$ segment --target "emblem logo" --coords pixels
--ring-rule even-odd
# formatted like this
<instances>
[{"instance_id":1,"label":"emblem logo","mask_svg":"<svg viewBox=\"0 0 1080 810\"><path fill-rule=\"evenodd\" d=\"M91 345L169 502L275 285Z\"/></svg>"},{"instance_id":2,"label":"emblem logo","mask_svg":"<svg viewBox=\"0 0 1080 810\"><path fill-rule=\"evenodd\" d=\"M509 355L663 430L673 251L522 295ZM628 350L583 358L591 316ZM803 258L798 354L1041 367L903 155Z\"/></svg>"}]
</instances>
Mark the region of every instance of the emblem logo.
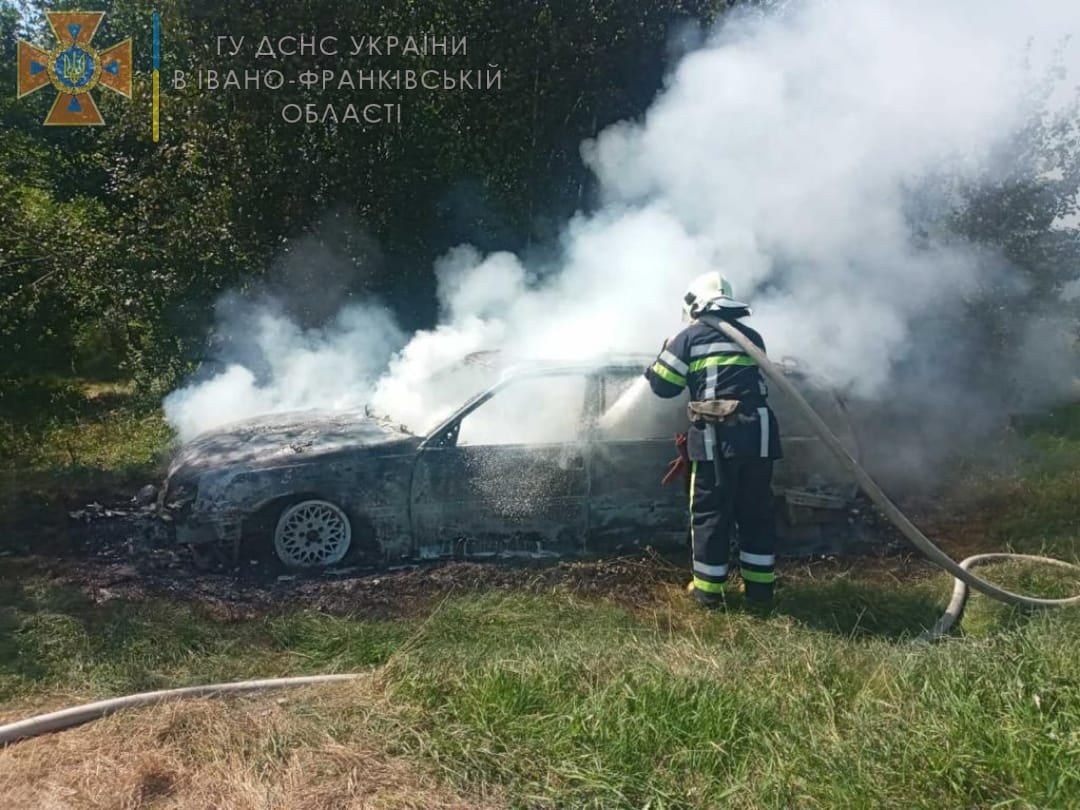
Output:
<instances>
[{"instance_id":1,"label":"emblem logo","mask_svg":"<svg viewBox=\"0 0 1080 810\"><path fill-rule=\"evenodd\" d=\"M99 52L90 44L104 16L105 12L46 12L48 22L59 44L51 52L20 39L17 46L17 93L20 98L51 84L58 94L44 122L47 126L86 126L103 125L104 121L91 93L100 86L131 99L132 93L132 42L130 38Z\"/></svg>"}]
</instances>

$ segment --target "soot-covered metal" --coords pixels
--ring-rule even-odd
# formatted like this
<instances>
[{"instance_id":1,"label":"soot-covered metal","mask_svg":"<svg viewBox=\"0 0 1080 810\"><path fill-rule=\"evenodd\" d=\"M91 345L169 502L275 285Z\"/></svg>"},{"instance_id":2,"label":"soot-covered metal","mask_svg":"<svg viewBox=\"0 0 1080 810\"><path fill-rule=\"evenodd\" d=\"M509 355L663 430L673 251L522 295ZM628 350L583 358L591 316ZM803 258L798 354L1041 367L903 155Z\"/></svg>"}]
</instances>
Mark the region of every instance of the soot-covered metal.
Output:
<instances>
[{"instance_id":1,"label":"soot-covered metal","mask_svg":"<svg viewBox=\"0 0 1080 810\"><path fill-rule=\"evenodd\" d=\"M679 482L664 487L659 483L676 451L672 438L685 427L685 401L656 399L641 382L642 368L653 358L634 355L569 366L532 361L507 370L486 358L491 384L423 437L368 412L300 412L248 420L200 436L181 447L172 461L158 503L159 516L174 527L176 542L221 549L235 557L243 551L274 550L287 566L346 561L386 565L404 561L450 557L553 556L605 553L647 546L684 546L687 541L687 491ZM783 432L785 459L778 464L774 480L783 550L788 556L843 551L853 540L852 506L857 487L779 396L772 398ZM859 448L841 400L793 369L791 376L856 458ZM297 556L297 544L319 552ZM475 377L476 364L463 363Z\"/></svg>"}]
</instances>

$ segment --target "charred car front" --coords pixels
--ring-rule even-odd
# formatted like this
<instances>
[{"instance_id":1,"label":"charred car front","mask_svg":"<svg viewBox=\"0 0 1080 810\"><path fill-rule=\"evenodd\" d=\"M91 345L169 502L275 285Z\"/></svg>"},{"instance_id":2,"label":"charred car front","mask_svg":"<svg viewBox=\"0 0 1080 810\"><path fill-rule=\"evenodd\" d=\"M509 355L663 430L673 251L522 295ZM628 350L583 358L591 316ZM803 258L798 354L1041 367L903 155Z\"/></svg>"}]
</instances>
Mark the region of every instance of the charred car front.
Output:
<instances>
[{"instance_id":1,"label":"charred car front","mask_svg":"<svg viewBox=\"0 0 1080 810\"><path fill-rule=\"evenodd\" d=\"M652 357L632 355L581 365L530 364L508 370L422 437L366 413L301 412L249 420L201 435L178 449L159 499L159 514L175 527L175 541L200 548L227 550L231 556L271 550L286 567L313 567L349 563L380 565L443 557L558 556L604 553L644 546L681 546L687 543L687 487L659 483L676 451L673 436L686 428L685 399L661 400L650 393L641 373ZM857 486L778 394L771 399L782 429L785 458L776 466L777 525L786 555L839 550L849 536L849 511ZM841 399L794 370L787 372L856 458L859 450Z\"/></svg>"}]
</instances>

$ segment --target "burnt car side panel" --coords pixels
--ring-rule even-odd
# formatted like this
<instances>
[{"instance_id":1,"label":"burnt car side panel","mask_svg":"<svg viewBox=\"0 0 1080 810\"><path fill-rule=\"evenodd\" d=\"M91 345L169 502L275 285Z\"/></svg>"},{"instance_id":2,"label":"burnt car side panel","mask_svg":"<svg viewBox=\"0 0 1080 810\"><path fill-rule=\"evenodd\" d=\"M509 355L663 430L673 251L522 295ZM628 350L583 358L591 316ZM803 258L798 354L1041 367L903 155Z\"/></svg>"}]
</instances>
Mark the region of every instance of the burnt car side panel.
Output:
<instances>
[{"instance_id":1,"label":"burnt car side panel","mask_svg":"<svg viewBox=\"0 0 1080 810\"><path fill-rule=\"evenodd\" d=\"M685 395L670 399L663 399L654 395L638 367L605 368L599 380L599 415L592 433L590 460L590 521L593 544L597 550L653 545L681 544L686 541L688 497L685 483L681 478L665 486L660 482L671 460L678 455L673 437L686 429Z\"/></svg>"},{"instance_id":2,"label":"burnt car side panel","mask_svg":"<svg viewBox=\"0 0 1080 810\"><path fill-rule=\"evenodd\" d=\"M637 441L599 441L593 443L590 461L591 473L589 518L590 524L590 549L598 551L616 550L647 545L677 545L684 542L687 535L688 501L686 486L681 478L666 486L661 485L661 479L670 461L676 454L672 439Z\"/></svg>"},{"instance_id":3,"label":"burnt car side panel","mask_svg":"<svg viewBox=\"0 0 1080 810\"><path fill-rule=\"evenodd\" d=\"M462 447L433 447L422 450L416 462L411 502L413 536L420 556L426 558L456 554L477 555L503 553L571 553L583 550L587 521L587 478L582 447L574 445L497 445Z\"/></svg>"},{"instance_id":4,"label":"burnt car side panel","mask_svg":"<svg viewBox=\"0 0 1080 810\"><path fill-rule=\"evenodd\" d=\"M432 432L422 445L415 469L411 502L414 539L420 556L519 554L540 555L584 552L588 517L588 473L586 467L586 423L596 397L591 374L578 369L549 369L539 373L509 376L478 397L473 398Z\"/></svg>"}]
</instances>

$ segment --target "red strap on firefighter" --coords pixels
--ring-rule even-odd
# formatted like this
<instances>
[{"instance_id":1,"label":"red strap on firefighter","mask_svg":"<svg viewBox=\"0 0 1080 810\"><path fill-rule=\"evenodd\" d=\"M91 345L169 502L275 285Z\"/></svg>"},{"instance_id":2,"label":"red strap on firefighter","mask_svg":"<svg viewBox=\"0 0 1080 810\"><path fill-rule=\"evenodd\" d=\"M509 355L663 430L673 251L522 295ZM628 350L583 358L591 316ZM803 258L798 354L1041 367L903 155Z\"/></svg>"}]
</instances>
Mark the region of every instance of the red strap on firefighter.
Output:
<instances>
[{"instance_id":1,"label":"red strap on firefighter","mask_svg":"<svg viewBox=\"0 0 1080 810\"><path fill-rule=\"evenodd\" d=\"M675 442L678 452L678 456L669 465L667 472L661 482L664 487L680 476L685 477L689 468L689 460L686 448L687 442L687 433L680 433L675 435Z\"/></svg>"}]
</instances>

